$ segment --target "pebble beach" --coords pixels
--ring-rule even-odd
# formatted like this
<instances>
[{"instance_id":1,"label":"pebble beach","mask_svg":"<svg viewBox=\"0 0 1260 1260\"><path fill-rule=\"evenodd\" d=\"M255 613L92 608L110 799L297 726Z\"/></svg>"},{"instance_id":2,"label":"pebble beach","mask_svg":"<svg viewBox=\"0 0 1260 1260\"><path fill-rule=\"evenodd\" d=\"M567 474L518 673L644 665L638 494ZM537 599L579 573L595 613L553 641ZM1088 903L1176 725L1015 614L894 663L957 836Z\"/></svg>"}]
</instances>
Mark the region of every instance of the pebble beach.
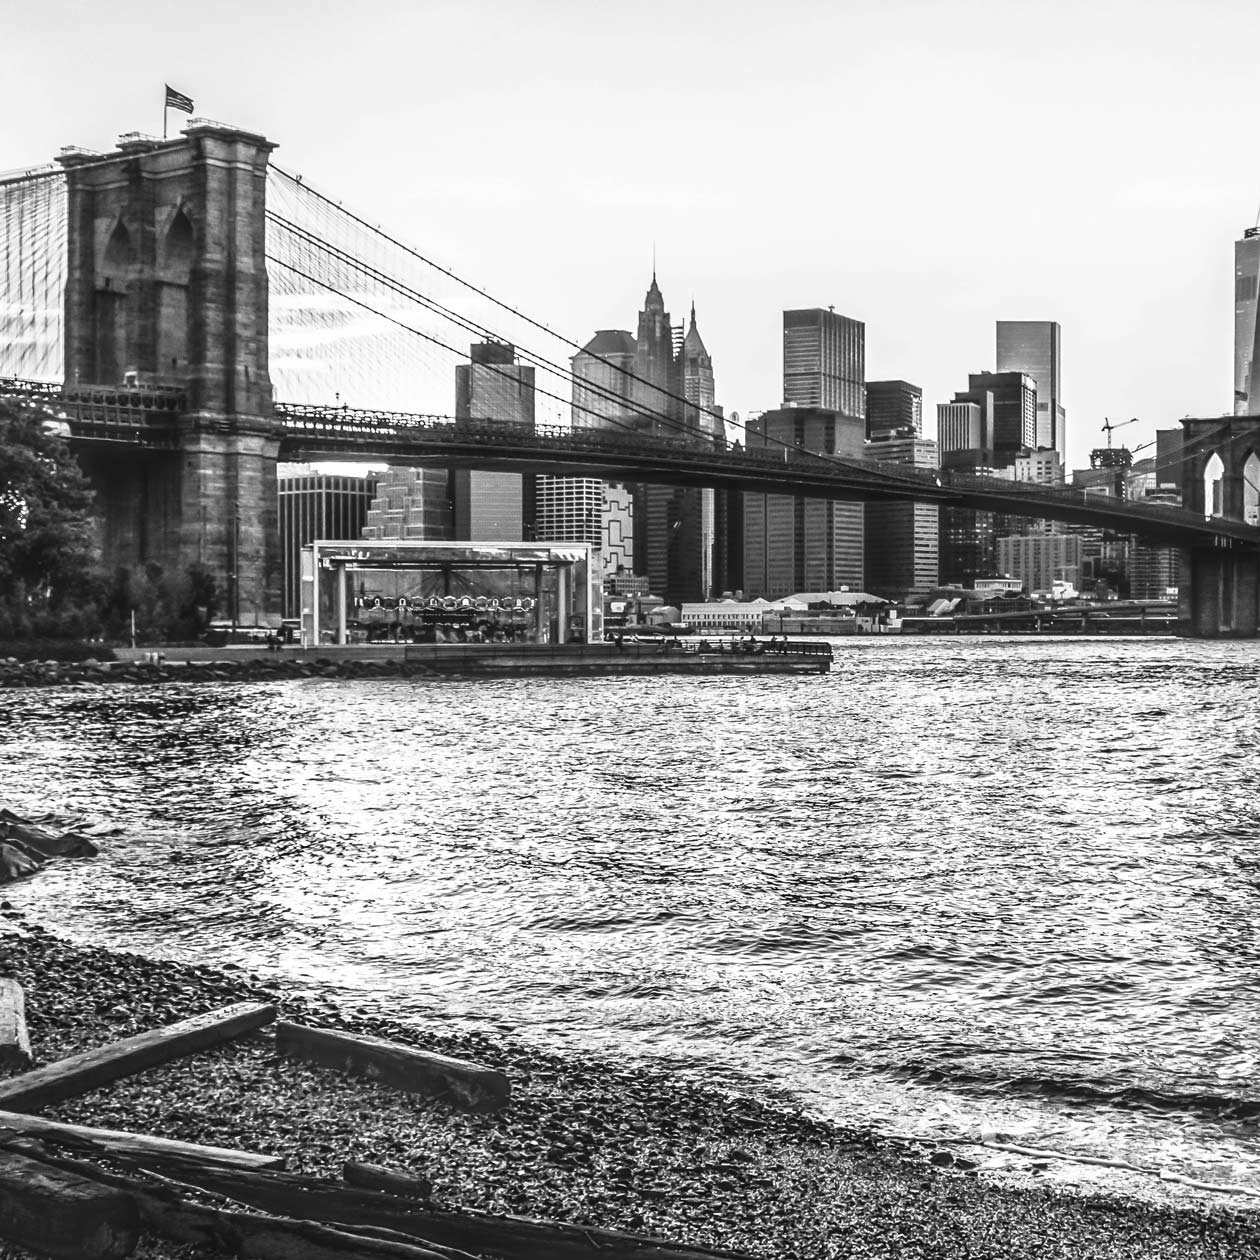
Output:
<instances>
[{"instance_id":1,"label":"pebble beach","mask_svg":"<svg viewBox=\"0 0 1260 1260\"><path fill-rule=\"evenodd\" d=\"M935 1149L825 1124L803 1114L671 1079L667 1074L566 1054L550 1054L474 1034L449 1035L347 1011L266 985L242 972L180 965L70 943L27 921L19 906L1 905L0 971L23 985L33 1052L38 1065L240 1000L273 1001L285 1019L389 1038L499 1068L512 1078L512 1101L496 1113L470 1113L333 1071L277 1057L267 1030L130 1078L47 1111L54 1120L148 1133L283 1156L293 1171L337 1177L344 1160L370 1162L427 1177L438 1206L523 1215L653 1235L678 1243L729 1250L766 1260L881 1256L951 1258L1260 1257L1257 1217L1235 1202L1179 1208L1058 1188L994 1184L979 1174L964 1149ZM156 1260L216 1254L146 1238L136 1255ZM1 1260L22 1260L27 1253L0 1247Z\"/></svg>"}]
</instances>

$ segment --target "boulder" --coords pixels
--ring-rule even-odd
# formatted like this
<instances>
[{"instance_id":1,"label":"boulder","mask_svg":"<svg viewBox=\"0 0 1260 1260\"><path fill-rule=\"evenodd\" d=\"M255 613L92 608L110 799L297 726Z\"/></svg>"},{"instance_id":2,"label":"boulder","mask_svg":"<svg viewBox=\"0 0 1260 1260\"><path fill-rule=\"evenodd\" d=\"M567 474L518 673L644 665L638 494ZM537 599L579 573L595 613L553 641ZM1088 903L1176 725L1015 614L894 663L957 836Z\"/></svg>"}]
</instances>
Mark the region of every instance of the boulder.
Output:
<instances>
[{"instance_id":1,"label":"boulder","mask_svg":"<svg viewBox=\"0 0 1260 1260\"><path fill-rule=\"evenodd\" d=\"M0 842L0 883L7 882L22 878L34 873L40 869L42 864L31 857L16 845Z\"/></svg>"}]
</instances>

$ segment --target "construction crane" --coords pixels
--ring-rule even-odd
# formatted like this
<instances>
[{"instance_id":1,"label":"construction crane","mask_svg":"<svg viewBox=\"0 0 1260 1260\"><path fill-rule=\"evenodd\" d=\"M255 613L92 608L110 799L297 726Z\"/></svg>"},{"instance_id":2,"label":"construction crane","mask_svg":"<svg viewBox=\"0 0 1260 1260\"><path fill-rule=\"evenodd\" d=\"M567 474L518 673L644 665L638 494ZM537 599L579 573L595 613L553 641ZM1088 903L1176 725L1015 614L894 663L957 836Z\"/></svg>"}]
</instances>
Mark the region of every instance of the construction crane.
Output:
<instances>
[{"instance_id":1,"label":"construction crane","mask_svg":"<svg viewBox=\"0 0 1260 1260\"><path fill-rule=\"evenodd\" d=\"M1107 448L1112 449L1112 439L1111 434L1114 429L1138 422L1138 418L1135 417L1128 420L1119 422L1118 424L1113 424L1105 417L1104 425L1100 427L1107 433Z\"/></svg>"}]
</instances>

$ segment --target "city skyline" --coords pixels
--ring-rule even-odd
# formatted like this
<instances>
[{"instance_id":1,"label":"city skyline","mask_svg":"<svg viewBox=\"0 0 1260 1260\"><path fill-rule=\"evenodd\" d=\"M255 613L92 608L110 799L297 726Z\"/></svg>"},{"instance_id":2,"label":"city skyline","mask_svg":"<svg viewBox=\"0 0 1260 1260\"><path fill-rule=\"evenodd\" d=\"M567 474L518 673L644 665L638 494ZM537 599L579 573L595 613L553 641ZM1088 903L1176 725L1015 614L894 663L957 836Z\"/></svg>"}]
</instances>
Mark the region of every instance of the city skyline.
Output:
<instances>
[{"instance_id":1,"label":"city skyline","mask_svg":"<svg viewBox=\"0 0 1260 1260\"><path fill-rule=\"evenodd\" d=\"M48 162L64 144L108 148L126 130L161 134L163 81L192 97L198 113L261 131L278 144L277 160L368 218L577 341L637 308L654 249L661 282L684 311L695 294L709 351L723 364L722 397L729 415L778 406L780 312L830 304L867 326L867 376L919 383L929 419L968 373L992 369L993 324L1001 320L1054 320L1067 338L1068 469L1086 466L1105 417L1140 416L1126 437L1137 446L1182 417L1232 411L1233 242L1255 221L1260 175L1235 158L1249 146L1252 71L1242 33L1255 21L1243 4L1111 4L1068 15L1024 5L855 4L833 11L802 3L721 15L720 74L694 76L698 56L712 65L713 6L670 16L671 41L661 47L648 20L629 30L568 3L476 4L479 21L445 3L410 11L377 2L315 21L284 0L260 10L229 0L209 18L170 16L149 0L123 0L106 15L50 3L9 32L12 68L0 138L0 166ZM1028 205L953 192L961 164L978 149L1018 158L1031 143L1054 177ZM607 137L606 121L645 97L689 125L665 130L638 165ZM847 164L864 171L866 196L847 194L839 170L803 166L804 157L828 134L839 84L855 109L846 122ZM43 88L41 51L54 45L80 69L52 95ZM91 52L123 30L135 72L124 78ZM523 139L509 149L485 147L506 116ZM1021 90L1049 74L1072 86L1067 97ZM336 92L327 91L327 51L343 49ZM955 70L979 51L984 73L962 80ZM431 371L445 393L451 362ZM400 169L396 153L406 143L412 167Z\"/></svg>"}]
</instances>

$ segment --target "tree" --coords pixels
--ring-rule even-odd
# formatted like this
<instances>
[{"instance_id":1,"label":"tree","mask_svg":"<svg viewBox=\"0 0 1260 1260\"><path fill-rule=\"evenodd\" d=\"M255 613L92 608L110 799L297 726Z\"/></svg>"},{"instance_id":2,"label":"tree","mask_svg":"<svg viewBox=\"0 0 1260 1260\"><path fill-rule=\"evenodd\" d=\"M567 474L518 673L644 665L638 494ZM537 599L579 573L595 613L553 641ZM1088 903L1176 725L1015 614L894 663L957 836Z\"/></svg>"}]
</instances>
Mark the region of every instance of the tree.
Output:
<instances>
[{"instance_id":1,"label":"tree","mask_svg":"<svg viewBox=\"0 0 1260 1260\"><path fill-rule=\"evenodd\" d=\"M65 443L57 436L55 419L47 411L22 403L0 399L0 637L79 635L95 631L97 586L93 573L95 554L91 513L93 493Z\"/></svg>"}]
</instances>

